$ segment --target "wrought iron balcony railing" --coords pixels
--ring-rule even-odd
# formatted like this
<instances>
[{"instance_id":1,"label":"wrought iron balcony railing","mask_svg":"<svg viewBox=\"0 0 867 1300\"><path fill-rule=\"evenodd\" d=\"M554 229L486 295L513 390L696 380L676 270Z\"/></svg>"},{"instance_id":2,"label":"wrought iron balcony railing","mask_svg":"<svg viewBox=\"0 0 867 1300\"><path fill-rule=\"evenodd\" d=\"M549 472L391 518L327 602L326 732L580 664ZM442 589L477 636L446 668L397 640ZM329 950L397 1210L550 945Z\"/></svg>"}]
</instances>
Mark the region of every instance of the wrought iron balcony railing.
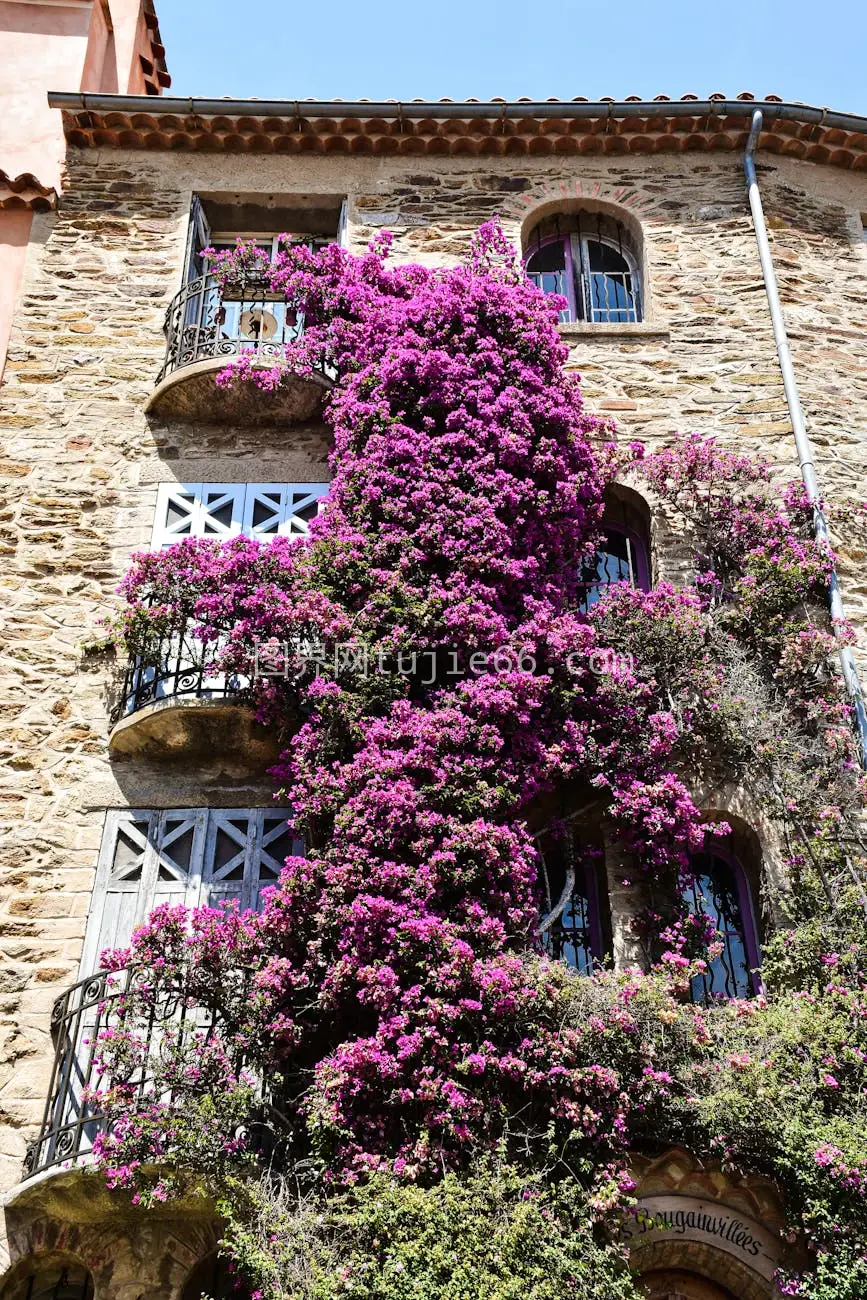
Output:
<instances>
[{"instance_id":1,"label":"wrought iron balcony railing","mask_svg":"<svg viewBox=\"0 0 867 1300\"><path fill-rule=\"evenodd\" d=\"M281 356L284 345L298 339L303 331L303 316L290 305L270 294L263 279L249 278L221 291L213 274L208 273L188 282L172 300L165 317L166 358L157 380L158 384L175 371L195 363L211 359L230 358L241 353L252 353L264 360ZM316 367L325 378L332 377L324 362Z\"/></svg>"},{"instance_id":2,"label":"wrought iron balcony railing","mask_svg":"<svg viewBox=\"0 0 867 1300\"><path fill-rule=\"evenodd\" d=\"M230 699L249 685L249 680L236 674L220 672L214 666L225 642L222 636L204 643L191 629L191 623L185 622L180 629L153 641L145 654L131 657L126 671L120 700L111 720L116 722L145 707L161 700L187 698Z\"/></svg>"},{"instance_id":3,"label":"wrought iron balcony railing","mask_svg":"<svg viewBox=\"0 0 867 1300\"><path fill-rule=\"evenodd\" d=\"M72 1163L91 1152L97 1133L107 1130L108 1122L103 1100L110 1088L119 1082L133 1087L139 1100L154 1093L154 1080L147 1064L152 1050L160 1045L179 1042L191 1029L180 992L167 993L158 1003L140 1039L143 1051L136 1056L145 1064L131 1066L125 1078L113 1078L101 1069L99 1036L118 1025L121 1002L135 993L135 985L140 976L133 968L112 973L100 972L77 983L58 999L52 1011L51 1032L55 1050L53 1068L38 1138L29 1144L24 1164L24 1178L58 1165ZM199 1016L195 1027L208 1029Z\"/></svg>"},{"instance_id":4,"label":"wrought iron balcony railing","mask_svg":"<svg viewBox=\"0 0 867 1300\"><path fill-rule=\"evenodd\" d=\"M216 1009L207 1007L191 994L187 973L153 996L153 973L130 967L114 972L99 972L76 983L55 1002L51 1019L51 1034L56 1052L39 1135L28 1145L22 1178L83 1160L92 1152L97 1134L110 1132L113 1120L108 1104L110 1089L122 1087L126 1103L137 1107L179 1100L159 1066L178 1052L188 1057L199 1052L201 1043L220 1031L221 1019ZM249 1149L275 1160L280 1149L279 1122L283 1113L271 1106L272 1078L266 1087L260 1072L247 1072L254 1089L255 1103L248 1120L238 1131ZM124 1023L124 1012L133 1012L134 1024L134 1052L116 1054L114 1068L109 1067L105 1045ZM237 1051L229 1064L236 1076L245 1068L244 1055ZM242 1002L250 989L241 986Z\"/></svg>"}]
</instances>

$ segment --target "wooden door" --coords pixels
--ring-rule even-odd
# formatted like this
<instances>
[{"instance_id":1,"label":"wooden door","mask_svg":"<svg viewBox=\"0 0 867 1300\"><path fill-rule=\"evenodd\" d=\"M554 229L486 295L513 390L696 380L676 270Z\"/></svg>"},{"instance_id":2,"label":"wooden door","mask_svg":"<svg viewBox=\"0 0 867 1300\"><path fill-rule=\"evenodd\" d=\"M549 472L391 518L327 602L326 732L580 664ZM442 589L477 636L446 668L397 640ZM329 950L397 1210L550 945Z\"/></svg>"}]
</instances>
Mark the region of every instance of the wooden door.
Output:
<instances>
[{"instance_id":1,"label":"wooden door","mask_svg":"<svg viewBox=\"0 0 867 1300\"><path fill-rule=\"evenodd\" d=\"M736 1300L731 1292L715 1283L694 1274L678 1270L654 1271L643 1278L648 1300Z\"/></svg>"}]
</instances>

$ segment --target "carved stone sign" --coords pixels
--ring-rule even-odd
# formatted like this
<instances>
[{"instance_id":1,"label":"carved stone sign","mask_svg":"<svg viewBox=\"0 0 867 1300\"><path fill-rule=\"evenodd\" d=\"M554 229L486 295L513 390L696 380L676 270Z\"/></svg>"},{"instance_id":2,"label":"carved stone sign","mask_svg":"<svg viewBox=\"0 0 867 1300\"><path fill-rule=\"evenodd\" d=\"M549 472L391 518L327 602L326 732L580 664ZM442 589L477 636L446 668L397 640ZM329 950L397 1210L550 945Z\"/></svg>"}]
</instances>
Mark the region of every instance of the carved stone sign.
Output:
<instances>
[{"instance_id":1,"label":"carved stone sign","mask_svg":"<svg viewBox=\"0 0 867 1300\"><path fill-rule=\"evenodd\" d=\"M431 221L430 217L426 216L402 213L397 210L366 210L359 207L359 218L365 225L380 227L421 227L430 225Z\"/></svg>"},{"instance_id":2,"label":"carved stone sign","mask_svg":"<svg viewBox=\"0 0 867 1300\"><path fill-rule=\"evenodd\" d=\"M772 1280L781 1258L781 1245L777 1237L749 1216L721 1204L678 1195L657 1195L641 1198L636 1214L629 1221L627 1229L635 1246L651 1241L694 1240L713 1246L735 1257L768 1280Z\"/></svg>"}]
</instances>

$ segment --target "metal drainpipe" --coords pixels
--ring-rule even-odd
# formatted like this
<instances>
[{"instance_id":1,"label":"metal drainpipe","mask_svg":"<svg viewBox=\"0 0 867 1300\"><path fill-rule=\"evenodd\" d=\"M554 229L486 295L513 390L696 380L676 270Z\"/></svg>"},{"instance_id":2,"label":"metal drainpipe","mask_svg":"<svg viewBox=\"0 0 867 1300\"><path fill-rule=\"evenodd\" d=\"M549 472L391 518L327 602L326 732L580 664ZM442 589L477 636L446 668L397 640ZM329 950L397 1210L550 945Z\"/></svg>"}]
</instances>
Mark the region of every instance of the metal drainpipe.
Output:
<instances>
[{"instance_id":1,"label":"metal drainpipe","mask_svg":"<svg viewBox=\"0 0 867 1300\"><path fill-rule=\"evenodd\" d=\"M763 123L763 112L757 108L752 115L751 128L744 158L744 168L748 189L748 195L783 383L797 450L801 475L813 512L815 535L817 540L830 546L830 535L819 492L811 445L804 421L767 233L755 166L754 156ZM867 711L852 650L849 646L839 644L839 655L844 681L854 710L861 746L862 764L867 768ZM845 621L846 616L836 568L829 575L829 602L832 619Z\"/></svg>"}]
</instances>

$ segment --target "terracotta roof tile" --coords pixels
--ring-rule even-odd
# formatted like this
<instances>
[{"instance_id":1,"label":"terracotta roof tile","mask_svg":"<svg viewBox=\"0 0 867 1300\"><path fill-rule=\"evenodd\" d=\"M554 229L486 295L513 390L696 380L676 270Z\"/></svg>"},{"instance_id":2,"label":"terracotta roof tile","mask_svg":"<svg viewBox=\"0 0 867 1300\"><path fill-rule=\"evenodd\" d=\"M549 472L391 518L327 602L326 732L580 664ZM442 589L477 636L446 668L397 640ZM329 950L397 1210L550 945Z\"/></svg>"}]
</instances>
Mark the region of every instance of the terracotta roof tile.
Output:
<instances>
[{"instance_id":1,"label":"terracotta roof tile","mask_svg":"<svg viewBox=\"0 0 867 1300\"><path fill-rule=\"evenodd\" d=\"M21 208L29 208L35 210L50 210L54 205L57 193L51 188L43 186L32 173L21 173L13 177L0 168L0 209Z\"/></svg>"},{"instance_id":2,"label":"terracotta roof tile","mask_svg":"<svg viewBox=\"0 0 867 1300\"><path fill-rule=\"evenodd\" d=\"M507 155L513 157L596 153L635 154L743 150L755 107L765 114L760 151L856 170L867 170L867 118L784 101L774 95L758 101L749 91L727 99L720 91L701 101L689 92L676 101L662 94L651 100L556 100L422 101L354 101L198 99L51 93L49 101L62 110L67 142L81 148L117 147L148 150L191 149L211 151L296 154L309 152L457 156Z\"/></svg>"}]
</instances>

